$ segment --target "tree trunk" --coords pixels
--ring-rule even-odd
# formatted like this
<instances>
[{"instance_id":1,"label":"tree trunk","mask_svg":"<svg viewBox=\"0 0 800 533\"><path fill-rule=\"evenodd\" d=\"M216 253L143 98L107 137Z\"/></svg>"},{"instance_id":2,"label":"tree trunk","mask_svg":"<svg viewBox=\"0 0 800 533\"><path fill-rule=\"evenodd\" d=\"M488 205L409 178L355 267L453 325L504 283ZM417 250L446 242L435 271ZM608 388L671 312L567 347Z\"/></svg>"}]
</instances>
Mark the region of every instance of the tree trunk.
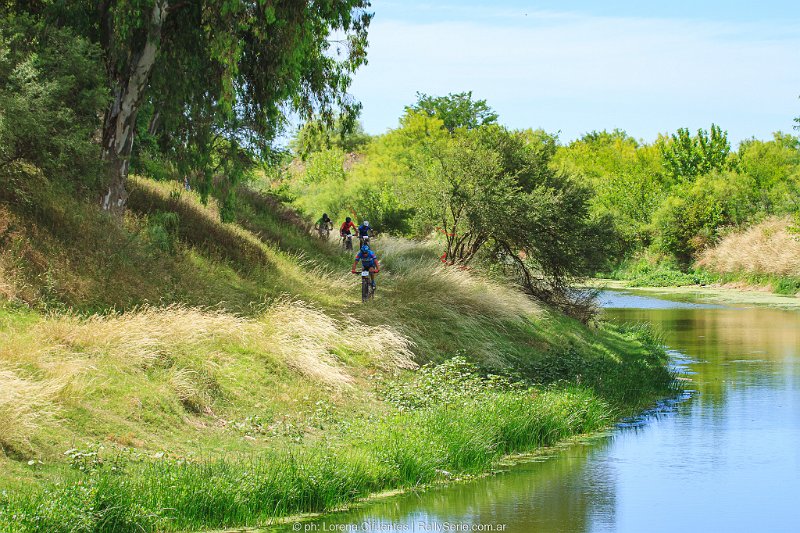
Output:
<instances>
[{"instance_id":1,"label":"tree trunk","mask_svg":"<svg viewBox=\"0 0 800 533\"><path fill-rule=\"evenodd\" d=\"M145 44L138 50L131 50L131 59L122 70L118 68L116 58L110 52L114 43L112 20L113 15L107 10L103 15L106 19L105 29L107 33L105 41L109 55L107 59L112 87L113 101L105 114L102 144L102 156L108 166L108 189L102 200L102 208L120 217L124 212L128 194L125 187L135 134L136 116L143 100L144 92L150 78L160 44L162 28L168 9L168 0L156 0L149 18Z\"/></svg>"}]
</instances>

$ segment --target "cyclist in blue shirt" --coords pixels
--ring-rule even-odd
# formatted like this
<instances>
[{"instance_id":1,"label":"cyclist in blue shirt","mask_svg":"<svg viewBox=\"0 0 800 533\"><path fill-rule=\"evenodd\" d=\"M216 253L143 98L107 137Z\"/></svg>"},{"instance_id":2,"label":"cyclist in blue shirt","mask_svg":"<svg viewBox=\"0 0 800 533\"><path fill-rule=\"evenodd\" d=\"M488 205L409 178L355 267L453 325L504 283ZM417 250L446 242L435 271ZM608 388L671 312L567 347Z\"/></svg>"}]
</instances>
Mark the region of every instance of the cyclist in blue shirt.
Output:
<instances>
[{"instance_id":1,"label":"cyclist in blue shirt","mask_svg":"<svg viewBox=\"0 0 800 533\"><path fill-rule=\"evenodd\" d=\"M356 273L356 267L359 261L362 263L362 268L369 271L373 289L376 287L375 280L375 276L380 270L379 263L376 255L367 245L363 245L355 258L351 271L352 273Z\"/></svg>"},{"instance_id":2,"label":"cyclist in blue shirt","mask_svg":"<svg viewBox=\"0 0 800 533\"><path fill-rule=\"evenodd\" d=\"M372 228L370 226L368 221L364 220L362 223L357 229L359 237L359 241L362 246L369 243L369 237L371 237Z\"/></svg>"}]
</instances>

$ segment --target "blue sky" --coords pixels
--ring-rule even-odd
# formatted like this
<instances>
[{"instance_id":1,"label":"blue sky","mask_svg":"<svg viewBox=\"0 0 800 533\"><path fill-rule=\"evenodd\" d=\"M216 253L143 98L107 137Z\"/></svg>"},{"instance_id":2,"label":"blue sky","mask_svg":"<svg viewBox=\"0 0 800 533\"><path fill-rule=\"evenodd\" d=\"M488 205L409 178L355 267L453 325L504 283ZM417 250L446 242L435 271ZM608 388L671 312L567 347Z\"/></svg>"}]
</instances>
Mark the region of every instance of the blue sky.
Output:
<instances>
[{"instance_id":1,"label":"blue sky","mask_svg":"<svg viewBox=\"0 0 800 533\"><path fill-rule=\"evenodd\" d=\"M357 72L350 92L363 103L362 122L369 133L378 134L396 126L405 105L415 102L417 91L435 95L472 90L475 97L485 99L500 114L500 121L511 128L539 128L558 133L565 143L592 130L621 128L637 138L652 141L659 133L672 132L679 127L708 128L713 121L726 129L734 143L748 137L769 138L774 130L791 131L793 117L800 115L800 2L776 1L751 2L706 0L659 2L625 0L619 2L559 1L421 1L373 0L374 18L370 28L369 64Z\"/></svg>"}]
</instances>

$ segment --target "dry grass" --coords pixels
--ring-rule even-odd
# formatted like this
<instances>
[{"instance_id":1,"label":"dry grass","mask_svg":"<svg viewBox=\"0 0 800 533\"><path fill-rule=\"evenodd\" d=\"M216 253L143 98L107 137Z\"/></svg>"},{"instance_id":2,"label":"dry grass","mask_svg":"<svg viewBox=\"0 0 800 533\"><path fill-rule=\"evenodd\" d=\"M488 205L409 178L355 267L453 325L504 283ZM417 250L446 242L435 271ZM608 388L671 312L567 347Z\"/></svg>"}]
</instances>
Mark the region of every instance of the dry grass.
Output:
<instances>
[{"instance_id":1,"label":"dry grass","mask_svg":"<svg viewBox=\"0 0 800 533\"><path fill-rule=\"evenodd\" d=\"M195 346L220 339L233 342L243 342L249 332L247 320L228 313L197 308L189 308L174 304L166 307L154 307L146 306L127 313L117 313L106 315L94 315L86 319L68 315L52 315L37 326L37 335L43 340L49 351L58 352L62 358L66 355L83 359L90 359L108 355L121 362L146 369L155 366L169 366L170 360L178 348Z\"/></svg>"},{"instance_id":2,"label":"dry grass","mask_svg":"<svg viewBox=\"0 0 800 533\"><path fill-rule=\"evenodd\" d=\"M9 280L6 272L2 265L0 265L0 298L4 298L10 301L15 301L17 298L17 292L14 283Z\"/></svg>"},{"instance_id":3,"label":"dry grass","mask_svg":"<svg viewBox=\"0 0 800 533\"><path fill-rule=\"evenodd\" d=\"M744 272L750 274L764 274L800 277L800 239L789 231L791 220L787 218L772 218L750 228L744 232L731 234L725 238L715 247L704 251L696 265L712 271L722 273Z\"/></svg>"},{"instance_id":4,"label":"dry grass","mask_svg":"<svg viewBox=\"0 0 800 533\"><path fill-rule=\"evenodd\" d=\"M460 297L474 302L476 310L481 310L485 315L509 318L535 315L541 313L541 308L530 298L520 291L500 285L474 275L468 271L451 266L439 265L428 274L449 291L459 295Z\"/></svg>"},{"instance_id":5,"label":"dry grass","mask_svg":"<svg viewBox=\"0 0 800 533\"><path fill-rule=\"evenodd\" d=\"M391 327L369 327L351 317L338 321L304 302L283 300L273 304L259 318L248 318L221 311L172 305L165 307L144 307L127 312L81 318L73 315L48 314L32 325L8 328L0 333L0 445L5 449L21 449L58 408L94 408L97 400L103 401L103 417L128 417L129 395L146 395L152 406L180 403L190 413L211 415L226 408L226 393L220 383L242 383L262 360L287 386L283 393L308 389L310 382L342 389L352 387L365 368L397 369L415 367L410 341ZM36 381L20 377L17 367L37 377ZM294 373L299 377L287 380L283 372ZM260 385L253 384L252 391L262 390Z\"/></svg>"},{"instance_id":6,"label":"dry grass","mask_svg":"<svg viewBox=\"0 0 800 533\"><path fill-rule=\"evenodd\" d=\"M410 368L414 366L409 340L389 327L368 327L351 319L348 324L339 323L321 311L299 301L279 301L268 308L260 319L250 319L220 311L171 305L166 307L145 307L123 314L95 315L88 318L52 315L35 327L35 336L40 339L38 352L25 357L19 353L5 355L24 359L28 362L41 361L41 355L48 353L62 359L90 360L108 356L120 365L142 368L181 366L182 358L201 346L208 351L210 343L219 342L280 356L288 366L307 376L329 383L346 383L352 379L338 366L333 353L340 348L368 353L375 364L397 368ZM186 383L189 375L183 374L175 378L176 383ZM346 334L353 324L360 333L356 335Z\"/></svg>"},{"instance_id":7,"label":"dry grass","mask_svg":"<svg viewBox=\"0 0 800 533\"><path fill-rule=\"evenodd\" d=\"M400 291L407 298L439 301L444 305L457 306L464 312L497 318L512 319L520 317L529 317L541 314L541 308L530 298L520 291L474 274L467 268L443 264L436 261L440 249L434 241L427 241L420 243L411 240L388 237L381 237L376 244L380 252L380 257L387 260L390 264L392 273L397 273L402 277L397 281L402 284Z\"/></svg>"},{"instance_id":8,"label":"dry grass","mask_svg":"<svg viewBox=\"0 0 800 533\"><path fill-rule=\"evenodd\" d=\"M27 452L30 446L30 438L37 430L42 422L51 417L58 410L52 399L63 389L64 382L54 379L48 379L36 381L20 377L13 369L0 367L0 449L19 454L23 454Z\"/></svg>"},{"instance_id":9,"label":"dry grass","mask_svg":"<svg viewBox=\"0 0 800 533\"><path fill-rule=\"evenodd\" d=\"M334 352L341 348L364 353L373 364L386 368L415 368L410 341L390 327L369 327L352 319L345 323L338 323L322 312L302 302L292 301L282 301L272 306L263 318L269 332L268 338L273 350L277 350L288 366L311 378L333 386L346 386L352 384L352 377L339 365Z\"/></svg>"},{"instance_id":10,"label":"dry grass","mask_svg":"<svg viewBox=\"0 0 800 533\"><path fill-rule=\"evenodd\" d=\"M192 412L200 413L211 414L211 407L215 394L218 390L218 385L215 379L204 372L186 368L176 368L171 371L169 378L169 383L173 391L183 405Z\"/></svg>"}]
</instances>

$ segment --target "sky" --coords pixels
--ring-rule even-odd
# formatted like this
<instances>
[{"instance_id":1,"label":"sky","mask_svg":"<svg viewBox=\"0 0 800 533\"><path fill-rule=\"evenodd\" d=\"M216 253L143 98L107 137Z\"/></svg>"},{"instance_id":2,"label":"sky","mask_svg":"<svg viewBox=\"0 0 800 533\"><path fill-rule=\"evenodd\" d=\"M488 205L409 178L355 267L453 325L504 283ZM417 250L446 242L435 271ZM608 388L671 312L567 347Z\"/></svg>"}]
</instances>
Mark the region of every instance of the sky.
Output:
<instances>
[{"instance_id":1,"label":"sky","mask_svg":"<svg viewBox=\"0 0 800 533\"><path fill-rule=\"evenodd\" d=\"M368 134L379 134L396 127L405 106L415 103L417 91L435 96L472 90L474 98L485 99L500 116L500 123L512 128L542 128L568 142L588 132L621 128L636 138L649 142L680 127L708 129L713 122L726 129L733 144L748 138L770 139L774 131L792 132L793 118L800 115L800 1L681 0L663 1L580 1L372 0L374 17L369 30L368 64L355 74L350 92L363 104L361 120Z\"/></svg>"}]
</instances>

